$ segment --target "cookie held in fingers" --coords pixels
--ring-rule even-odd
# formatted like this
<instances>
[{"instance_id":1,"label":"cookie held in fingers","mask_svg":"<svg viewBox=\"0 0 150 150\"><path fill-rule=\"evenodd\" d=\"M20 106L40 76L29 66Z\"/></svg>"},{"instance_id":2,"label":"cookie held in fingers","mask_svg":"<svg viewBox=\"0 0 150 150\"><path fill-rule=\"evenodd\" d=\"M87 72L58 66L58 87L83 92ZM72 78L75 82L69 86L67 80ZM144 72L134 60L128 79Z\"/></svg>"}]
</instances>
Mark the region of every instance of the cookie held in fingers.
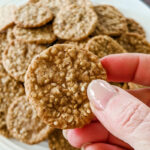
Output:
<instances>
[{"instance_id":1,"label":"cookie held in fingers","mask_svg":"<svg viewBox=\"0 0 150 150\"><path fill-rule=\"evenodd\" d=\"M6 6L1 6L0 9L0 32L3 31L7 30L6 29L14 24L14 12L16 8L14 5L4 5Z\"/></svg>"},{"instance_id":2,"label":"cookie held in fingers","mask_svg":"<svg viewBox=\"0 0 150 150\"><path fill-rule=\"evenodd\" d=\"M7 127L6 122L6 117L8 109L14 98L24 95L24 89L23 85L19 82L18 82L9 76L6 72L0 60L0 134L7 137L10 137L10 134Z\"/></svg>"},{"instance_id":3,"label":"cookie held in fingers","mask_svg":"<svg viewBox=\"0 0 150 150\"><path fill-rule=\"evenodd\" d=\"M29 103L25 95L14 99L13 103L10 106L8 110L7 119L7 126L12 136L18 140L28 144L35 144L40 142L46 139L47 138L49 133L53 131L53 128L51 128L47 125L43 123L37 115L35 110Z\"/></svg>"},{"instance_id":4,"label":"cookie held in fingers","mask_svg":"<svg viewBox=\"0 0 150 150\"><path fill-rule=\"evenodd\" d=\"M128 51L126 52L137 53L141 53L150 54L150 43L142 36L136 33L124 33L121 37L117 38L116 39L119 44L123 46L122 47Z\"/></svg>"},{"instance_id":5,"label":"cookie held in fingers","mask_svg":"<svg viewBox=\"0 0 150 150\"><path fill-rule=\"evenodd\" d=\"M96 55L100 58L101 58L108 55L113 54L121 53L125 53L127 51L124 48L113 39L111 37L104 35L98 35L100 36L96 36L90 39L86 45L86 49L90 51Z\"/></svg>"},{"instance_id":6,"label":"cookie held in fingers","mask_svg":"<svg viewBox=\"0 0 150 150\"><path fill-rule=\"evenodd\" d=\"M34 44L26 44L16 40L17 41L13 41L8 47L3 54L3 63L4 67L9 74L11 76L18 81L24 82L24 77L29 65L34 57L38 54L45 50L46 48L46 46Z\"/></svg>"},{"instance_id":7,"label":"cookie held in fingers","mask_svg":"<svg viewBox=\"0 0 150 150\"><path fill-rule=\"evenodd\" d=\"M25 28L31 28L40 27L46 24L53 19L53 15L49 8L46 6L38 4L32 3L27 3L22 6L21 6L17 9L16 10L14 14L14 21L17 26Z\"/></svg>"},{"instance_id":8,"label":"cookie held in fingers","mask_svg":"<svg viewBox=\"0 0 150 150\"><path fill-rule=\"evenodd\" d=\"M48 141L50 150L79 150L79 149L72 147L69 143L64 137L62 133L62 130L57 130L59 129L55 130L49 135Z\"/></svg>"},{"instance_id":9,"label":"cookie held in fingers","mask_svg":"<svg viewBox=\"0 0 150 150\"><path fill-rule=\"evenodd\" d=\"M66 6L64 11L64 9L60 10L55 19L54 20L53 25L54 33L61 39L76 41L78 41L87 38L95 29L97 21L97 16L93 9L88 7L81 6L75 5L71 5L67 7Z\"/></svg>"},{"instance_id":10,"label":"cookie held in fingers","mask_svg":"<svg viewBox=\"0 0 150 150\"><path fill-rule=\"evenodd\" d=\"M92 36L101 35L117 36L122 34L123 32L127 31L127 26L126 19L121 12L118 11L115 7L108 5L97 5L99 6L95 6L94 9L98 17L98 22L95 30L93 34L92 32Z\"/></svg>"},{"instance_id":11,"label":"cookie held in fingers","mask_svg":"<svg viewBox=\"0 0 150 150\"><path fill-rule=\"evenodd\" d=\"M89 102L86 91L88 85L92 80L97 79L106 79L106 73L101 64L98 57L90 52L84 50L80 50L72 45L59 44L49 48L33 59L27 71L25 78L25 85L26 93L30 101L35 107L40 118L46 123L55 128L65 129L81 127L88 123L93 119L93 115L90 108Z\"/></svg>"},{"instance_id":12,"label":"cookie held in fingers","mask_svg":"<svg viewBox=\"0 0 150 150\"><path fill-rule=\"evenodd\" d=\"M143 36L143 37L147 37L146 36L145 32L142 26L137 22L133 19L129 18L127 18L127 22L128 32L137 33Z\"/></svg>"},{"instance_id":13,"label":"cookie held in fingers","mask_svg":"<svg viewBox=\"0 0 150 150\"><path fill-rule=\"evenodd\" d=\"M48 24L40 28L30 29L26 29L20 28L16 26L13 30L13 32L15 36L16 39L23 42L28 43L44 44L49 44L53 43L56 39L56 37L54 33L53 32L52 25L50 24Z\"/></svg>"}]
</instances>

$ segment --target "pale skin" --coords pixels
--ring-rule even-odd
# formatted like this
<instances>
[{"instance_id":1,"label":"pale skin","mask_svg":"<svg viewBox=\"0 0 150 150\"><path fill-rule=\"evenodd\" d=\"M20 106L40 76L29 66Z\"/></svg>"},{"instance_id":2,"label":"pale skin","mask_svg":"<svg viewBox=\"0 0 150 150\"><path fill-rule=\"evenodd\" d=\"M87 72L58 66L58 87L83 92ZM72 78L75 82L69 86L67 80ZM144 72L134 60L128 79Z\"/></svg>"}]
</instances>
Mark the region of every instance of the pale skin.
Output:
<instances>
[{"instance_id":1,"label":"pale skin","mask_svg":"<svg viewBox=\"0 0 150 150\"><path fill-rule=\"evenodd\" d=\"M111 85L105 81L99 80L95 80L90 83L88 87L87 93L89 98L92 110L96 117L91 123L82 128L78 129L65 130L64 135L69 142L74 146L80 148L82 147L85 150L133 150L131 149L140 150L150 150L150 108L147 106L150 106L150 88L146 88L142 89L126 91L120 88ZM140 84L147 86L150 86L150 55L142 54L119 54L115 55L110 55L100 60L107 73L107 77L108 81L119 82L132 82Z\"/></svg>"}]
</instances>

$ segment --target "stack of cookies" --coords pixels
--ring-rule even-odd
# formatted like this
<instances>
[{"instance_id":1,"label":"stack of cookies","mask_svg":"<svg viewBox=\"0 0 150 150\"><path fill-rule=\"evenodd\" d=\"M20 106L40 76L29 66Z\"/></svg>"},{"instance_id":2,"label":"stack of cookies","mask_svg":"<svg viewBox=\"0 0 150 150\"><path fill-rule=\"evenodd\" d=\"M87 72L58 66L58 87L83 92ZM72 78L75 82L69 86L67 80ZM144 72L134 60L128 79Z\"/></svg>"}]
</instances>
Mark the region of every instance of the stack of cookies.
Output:
<instances>
[{"instance_id":1,"label":"stack of cookies","mask_svg":"<svg viewBox=\"0 0 150 150\"><path fill-rule=\"evenodd\" d=\"M92 80L97 79L107 80L106 73L99 59L110 54L127 53L150 53L150 44L146 39L145 30L134 20L126 17L114 7L109 5L99 5L95 6L88 0L28 0L30 1L20 7L10 6L0 7L0 134L9 138L14 138L28 144L36 144L46 139L49 139L49 146L51 150L76 150L66 141L62 135L61 129L68 129L79 128L91 122L94 117L91 110L86 92L88 85ZM133 88L141 88L141 86L127 83L111 83L124 89Z\"/></svg>"}]
</instances>

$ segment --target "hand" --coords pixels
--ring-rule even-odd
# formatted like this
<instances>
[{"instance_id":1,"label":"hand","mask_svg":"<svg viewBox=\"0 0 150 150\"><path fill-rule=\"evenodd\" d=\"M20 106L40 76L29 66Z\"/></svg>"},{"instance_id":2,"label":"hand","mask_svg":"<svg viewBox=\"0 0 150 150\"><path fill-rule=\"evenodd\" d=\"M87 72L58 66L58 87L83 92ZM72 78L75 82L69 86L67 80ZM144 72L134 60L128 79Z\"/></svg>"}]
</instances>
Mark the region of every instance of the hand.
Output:
<instances>
[{"instance_id":1,"label":"hand","mask_svg":"<svg viewBox=\"0 0 150 150\"><path fill-rule=\"evenodd\" d=\"M82 147L86 150L129 150L133 148L136 150L150 150L150 108L146 105L150 105L150 88L128 91L129 93L118 87L110 85L105 81L100 80L96 80L91 82L88 88L88 95L93 113L94 113L98 120L92 122L84 127L80 129L65 130L64 135L72 145L79 148ZM142 54L120 54L116 55L112 55L102 58L101 62L105 69L107 74L108 81L119 82L133 82L145 85L146 86L150 86L150 55Z\"/></svg>"}]
</instances>

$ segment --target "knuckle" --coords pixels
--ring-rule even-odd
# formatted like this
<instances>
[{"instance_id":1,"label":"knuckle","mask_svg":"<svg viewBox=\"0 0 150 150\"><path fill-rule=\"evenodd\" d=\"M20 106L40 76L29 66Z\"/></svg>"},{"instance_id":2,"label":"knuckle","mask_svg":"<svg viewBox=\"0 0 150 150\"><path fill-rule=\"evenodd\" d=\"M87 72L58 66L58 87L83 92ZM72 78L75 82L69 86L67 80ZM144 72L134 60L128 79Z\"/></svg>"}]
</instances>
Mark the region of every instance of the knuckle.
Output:
<instances>
[{"instance_id":1,"label":"knuckle","mask_svg":"<svg viewBox=\"0 0 150 150\"><path fill-rule=\"evenodd\" d=\"M149 110L147 109L145 109L145 105L143 104L131 104L131 105L127 107L125 112L124 113L123 118L122 116L122 121L120 122L122 127L127 130L132 132L144 123L145 119L149 114Z\"/></svg>"}]
</instances>

